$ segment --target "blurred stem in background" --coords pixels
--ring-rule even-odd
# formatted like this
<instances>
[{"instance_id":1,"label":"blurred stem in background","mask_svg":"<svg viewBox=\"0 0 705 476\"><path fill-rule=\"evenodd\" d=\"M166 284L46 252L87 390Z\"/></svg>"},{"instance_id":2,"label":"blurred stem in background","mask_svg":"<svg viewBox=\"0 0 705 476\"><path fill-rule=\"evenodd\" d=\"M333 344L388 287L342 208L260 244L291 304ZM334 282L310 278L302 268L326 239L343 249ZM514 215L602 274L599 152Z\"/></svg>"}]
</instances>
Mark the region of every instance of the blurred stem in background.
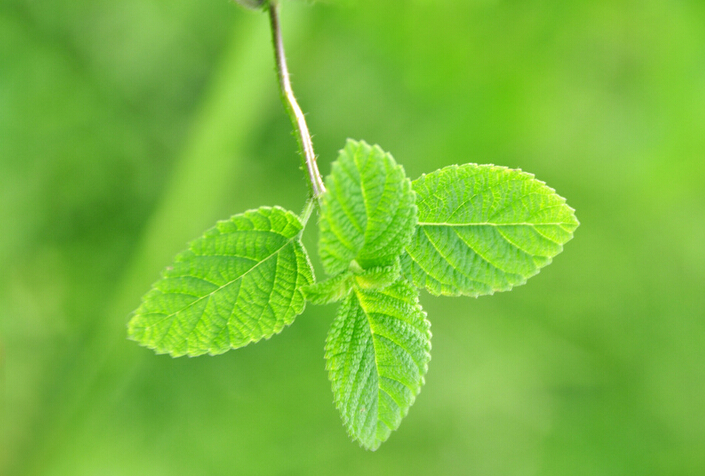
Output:
<instances>
[{"instance_id":1,"label":"blurred stem in background","mask_svg":"<svg viewBox=\"0 0 705 476\"><path fill-rule=\"evenodd\" d=\"M240 15L220 64L215 70L192 123L191 135L185 142L184 151L174 167L169 185L144 230L143 237L121 282L115 288L115 295L103 313L97 313L91 335L79 352L66 357L65 372L47 387L53 392L45 397L44 414L37 415L43 429L29 447L23 448L11 455L8 474L42 475L74 440L74 433L84 431L92 417L110 408L128 383L146 352L135 345L130 353L125 353L120 344L126 337L125 327L129 312L138 305L140 296L156 278L160 269L188 242L210 225L232 183L233 174L223 172L235 170L242 157L241 152L266 116L257 112L262 108L267 108L274 96L272 89L268 31L261 15ZM303 30L305 20L297 16L289 22L290 41L296 41L297 32Z\"/></svg>"}]
</instances>

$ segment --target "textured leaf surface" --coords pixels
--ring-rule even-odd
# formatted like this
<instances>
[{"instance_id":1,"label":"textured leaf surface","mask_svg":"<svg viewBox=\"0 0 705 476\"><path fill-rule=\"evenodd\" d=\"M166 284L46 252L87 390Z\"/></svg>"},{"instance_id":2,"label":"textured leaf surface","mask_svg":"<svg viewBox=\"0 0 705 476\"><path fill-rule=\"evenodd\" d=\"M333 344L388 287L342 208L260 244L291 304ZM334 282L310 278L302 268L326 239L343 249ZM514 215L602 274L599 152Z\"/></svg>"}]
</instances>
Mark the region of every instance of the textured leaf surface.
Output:
<instances>
[{"instance_id":1,"label":"textured leaf surface","mask_svg":"<svg viewBox=\"0 0 705 476\"><path fill-rule=\"evenodd\" d=\"M562 246L573 237L573 232L579 224L573 211L555 191L525 172L489 165L466 164L462 166L451 166L421 177L412 183L417 195L418 227L401 260L405 273L418 287L426 287L431 294L477 296L510 289L525 282L562 251Z\"/></svg>"},{"instance_id":2,"label":"textured leaf surface","mask_svg":"<svg viewBox=\"0 0 705 476\"><path fill-rule=\"evenodd\" d=\"M351 272L346 272L338 275L330 279L317 282L313 284L303 287L303 289L306 299L314 304L318 304L322 305L343 300L348 295L352 288L354 278Z\"/></svg>"},{"instance_id":3,"label":"textured leaf surface","mask_svg":"<svg viewBox=\"0 0 705 476\"><path fill-rule=\"evenodd\" d=\"M362 289L382 289L394 283L401 275L401 268L400 259L397 257L391 266L376 267L363 270L353 270L356 285Z\"/></svg>"},{"instance_id":4,"label":"textured leaf surface","mask_svg":"<svg viewBox=\"0 0 705 476\"><path fill-rule=\"evenodd\" d=\"M379 447L400 424L421 388L430 358L431 341L430 325L418 302L418 291L403 279L383 290L365 291L356 288L342 304L329 333L326 344L326 360L336 404L348 433L364 447L373 450Z\"/></svg>"},{"instance_id":5,"label":"textured leaf surface","mask_svg":"<svg viewBox=\"0 0 705 476\"><path fill-rule=\"evenodd\" d=\"M305 302L301 287L313 282L313 272L304 248L299 239L302 225L297 215L277 207L249 211L220 222L201 237L190 244L189 249L177 256L173 265L165 270L162 277L144 297L129 324L129 334L131 338L159 353L168 353L172 356L210 354L218 354L271 336L293 322L294 318L304 310Z\"/></svg>"},{"instance_id":6,"label":"textured leaf surface","mask_svg":"<svg viewBox=\"0 0 705 476\"><path fill-rule=\"evenodd\" d=\"M331 275L346 271L353 259L363 268L391 265L408 243L416 225L416 210L414 193L402 167L396 163L392 157L377 146L370 146L364 142L348 141L332 168L332 172L326 179L327 190L321 198L319 251L326 272Z\"/></svg>"}]
</instances>

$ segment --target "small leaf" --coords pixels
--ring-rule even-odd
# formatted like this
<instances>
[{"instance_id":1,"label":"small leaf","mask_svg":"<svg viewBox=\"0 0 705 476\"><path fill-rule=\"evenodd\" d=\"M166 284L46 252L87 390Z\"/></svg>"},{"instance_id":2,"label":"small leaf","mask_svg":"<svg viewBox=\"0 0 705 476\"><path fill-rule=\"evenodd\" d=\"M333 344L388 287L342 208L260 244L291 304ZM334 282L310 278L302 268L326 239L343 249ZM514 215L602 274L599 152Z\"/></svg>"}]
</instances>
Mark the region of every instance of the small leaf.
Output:
<instances>
[{"instance_id":1,"label":"small leaf","mask_svg":"<svg viewBox=\"0 0 705 476\"><path fill-rule=\"evenodd\" d=\"M346 297L352 288L353 283L352 281L353 277L351 273L343 273L335 277L309 285L302 288L305 295L306 299L314 304L321 305L340 301Z\"/></svg>"},{"instance_id":2,"label":"small leaf","mask_svg":"<svg viewBox=\"0 0 705 476\"><path fill-rule=\"evenodd\" d=\"M364 270L363 269L357 270L353 269L356 284L362 289L370 290L371 289L382 289L394 283L401 276L401 265L398 257L391 266L377 267Z\"/></svg>"},{"instance_id":3,"label":"small leaf","mask_svg":"<svg viewBox=\"0 0 705 476\"><path fill-rule=\"evenodd\" d=\"M459 295L478 296L506 290L524 283L563 250L562 246L573 237L573 231L580 225L573 211L555 191L525 172L491 165L466 164L462 166L451 166L421 177L413 182L419 213L417 230L402 259L403 273L417 285L436 295Z\"/></svg>"},{"instance_id":4,"label":"small leaf","mask_svg":"<svg viewBox=\"0 0 705 476\"><path fill-rule=\"evenodd\" d=\"M342 304L329 332L326 343L326 365L331 382L336 404L348 433L364 447L371 450L377 449L399 426L423 384L430 357L431 341L430 325L418 302L418 291L403 279L383 290L367 291L356 288Z\"/></svg>"},{"instance_id":5,"label":"small leaf","mask_svg":"<svg viewBox=\"0 0 705 476\"><path fill-rule=\"evenodd\" d=\"M129 337L159 353L168 353L173 356L211 354L218 354L276 334L303 312L305 301L301 288L313 282L313 273L308 257L299 237L303 227L296 215L279 207L269 208L264 207L237 215L219 223L190 245L189 249L177 256L173 265L167 269L146 295L129 323Z\"/></svg>"},{"instance_id":6,"label":"small leaf","mask_svg":"<svg viewBox=\"0 0 705 476\"><path fill-rule=\"evenodd\" d=\"M322 195L320 203L320 228L319 249L324 268L329 275L335 275L347 270L354 259L363 269L391 265L410 240L416 225L416 214L415 197L409 180L405 175L403 168L395 162L391 155L386 153L378 146L370 146L364 142L349 140L332 167L332 171L326 180L327 191Z\"/></svg>"}]
</instances>

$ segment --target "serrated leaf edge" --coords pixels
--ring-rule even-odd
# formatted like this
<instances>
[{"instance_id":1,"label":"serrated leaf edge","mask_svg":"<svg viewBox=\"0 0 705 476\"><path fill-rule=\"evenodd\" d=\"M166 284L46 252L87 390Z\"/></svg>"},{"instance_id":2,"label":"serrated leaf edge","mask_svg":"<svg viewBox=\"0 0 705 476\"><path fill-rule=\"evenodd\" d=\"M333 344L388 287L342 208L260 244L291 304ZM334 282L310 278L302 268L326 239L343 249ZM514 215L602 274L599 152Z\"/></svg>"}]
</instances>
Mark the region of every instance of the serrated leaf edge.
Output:
<instances>
[{"instance_id":1,"label":"serrated leaf edge","mask_svg":"<svg viewBox=\"0 0 705 476\"><path fill-rule=\"evenodd\" d=\"M163 279L168 278L169 268L173 265L169 265L160 272L160 278L154 282L149 292L143 296L139 307L131 313L128 323L128 339L136 342L141 346L152 350L158 355L168 354L173 357L189 356L194 357L206 354L214 356L236 348L240 348L263 340L267 340L280 333L294 321L295 317L303 313L306 306L306 297L302 290L302 286L296 285L295 291L301 295L302 299L301 310L295 309L290 323L282 323L281 327L277 328L269 335L264 335L257 339L253 339L240 346L227 348L216 352L211 348L208 352L201 353L179 352L161 349L159 345L168 333L168 328L164 333L162 339L155 343L139 341L132 333L132 318L136 316L138 311L149 295L155 289L155 285ZM256 209L250 209L232 216L254 214L267 209L280 211L287 215L295 218L300 228L299 232L291 237L279 248L263 260L259 261L241 275L206 295L200 297L183 308L162 318L146 327L151 327L165 321L188 308L248 275L253 270L279 253L285 248L291 244L297 245L305 258L307 266L311 273L312 278L315 282L314 269L310 261L310 257L301 240L304 227L299 216L294 213L279 206L268 207L264 206ZM228 223L233 217L219 221L212 227L207 230L199 237L189 242L187 248L176 255L172 263L178 263L190 252L194 244L205 237L222 223ZM198 321L203 318L201 314Z\"/></svg>"},{"instance_id":2,"label":"serrated leaf edge","mask_svg":"<svg viewBox=\"0 0 705 476\"><path fill-rule=\"evenodd\" d=\"M467 226L492 226L496 227L513 226L559 226L571 236L561 244L547 237L543 233L537 232L557 245L560 250L551 257L544 257L548 260L532 273L520 277L519 281L506 287L492 289L488 292L478 293L469 293L459 290L451 292L447 291L436 292L436 290L429 288L425 283L418 285L434 296L460 296L477 297L487 295L492 295L496 292L504 292L525 284L529 278L536 276L541 270L552 263L554 257L563 252L565 244L574 239L574 232L580 224L575 213L575 209L568 205L566 199L543 181L536 178L534 174L524 171L519 168L513 168L491 164L466 163L461 165L455 164L446 166L429 173L424 173L411 183L413 188L416 182L425 181L430 175L449 170L459 170L466 167L493 168L502 171L517 172L520 176L533 181L541 185L550 193L558 198L559 205L569 210L574 221L570 222L534 223L522 222L497 224L486 222L482 222L455 224L450 223L422 222L417 223L418 228L438 226L458 227ZM402 264L406 256L422 269L426 276L436 281L410 253L407 245L402 255ZM480 253L473 249L479 257L497 269L503 270L484 257ZM411 276L405 276L410 282L415 283ZM500 234L505 241L510 242L504 235ZM491 284L471 279L473 281L484 284ZM429 243L433 243L427 235ZM436 248L439 254L444 255Z\"/></svg>"},{"instance_id":3,"label":"serrated leaf edge","mask_svg":"<svg viewBox=\"0 0 705 476\"><path fill-rule=\"evenodd\" d=\"M426 324L426 328L425 332L427 336L429 348L425 353L427 358L419 368L420 372L420 380L418 388L412 394L410 403L407 407L403 408L400 417L400 421L404 419L415 402L416 398L420 393L422 388L425 384L425 375L427 374L431 357L431 341L432 337L431 324L427 317L427 313L421 306L418 299L418 290L412 282L404 278L399 279L405 281L409 290L415 291L414 302L421 314L422 321ZM376 451L389 437L398 428L390 428L390 433L385 439L380 439L375 436L373 444L368 445L363 441L353 434L344 413L344 401L336 392L333 381L331 380L332 389L334 396L334 403L343 421L346 432L351 439L359 444L359 446L367 450ZM372 345L374 349L375 372L378 377L380 376L380 366L379 368L377 345L374 338L375 334L370 318L363 305L361 295L373 292L383 292L391 286L381 289L370 290L360 289L357 285L353 285L353 291L357 304L362 309L366 319L372 341ZM326 358L326 370L329 374L329 379L331 370L330 361ZM380 393L385 391L378 385L377 394L377 401L379 401ZM326 339L326 357L328 353L328 339ZM406 388L410 388L401 382ZM418 362L414 361L418 367ZM405 348L404 351L408 352Z\"/></svg>"}]
</instances>

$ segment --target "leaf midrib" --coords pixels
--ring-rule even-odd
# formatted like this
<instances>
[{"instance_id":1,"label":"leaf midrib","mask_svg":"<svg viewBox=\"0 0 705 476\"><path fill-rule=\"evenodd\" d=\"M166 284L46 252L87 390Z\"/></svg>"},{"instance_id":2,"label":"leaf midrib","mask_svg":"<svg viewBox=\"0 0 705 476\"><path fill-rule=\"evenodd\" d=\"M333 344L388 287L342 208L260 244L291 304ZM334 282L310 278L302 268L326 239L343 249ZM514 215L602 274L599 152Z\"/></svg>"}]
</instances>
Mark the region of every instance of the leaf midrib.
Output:
<instances>
[{"instance_id":1,"label":"leaf midrib","mask_svg":"<svg viewBox=\"0 0 705 476\"><path fill-rule=\"evenodd\" d=\"M375 370L377 383L377 414L376 419L377 423L382 422L388 429L393 430L389 423L380 418L379 411L380 392L387 394L395 403L400 410L403 406L398 402L396 398L383 388L380 383L380 379L385 379L399 383L408 389L415 395L418 392L403 381L381 374L378 359L379 352L378 351L375 336L386 339L411 357L418 368L419 365L412 353L398 342L388 336L375 332L372 325L371 314L364 306L362 297L363 291L356 288L354 290L355 296L362 311L369 329L374 355ZM375 427L374 443L378 443L379 440L376 432L377 428ZM398 319L397 317L384 313L383 314L393 319ZM388 297L393 298L391 295L385 294Z\"/></svg>"},{"instance_id":2,"label":"leaf midrib","mask_svg":"<svg viewBox=\"0 0 705 476\"><path fill-rule=\"evenodd\" d=\"M203 300L211 297L216 293L238 281L243 279L251 272L263 263L267 261L282 251L287 246L297 239L298 233L297 234L288 239L284 244L262 260L257 262L250 268L234 279L231 280L209 293L197 298L186 306L179 310L163 317L163 318L146 327L146 329L150 329L155 326L169 319L174 318L177 314L182 313ZM172 322L164 333L162 340L167 336L173 323L173 319ZM192 328L192 329L196 327L203 317L203 312L201 315ZM191 275L183 275L192 277L199 278ZM221 255L224 257L233 257L226 255Z\"/></svg>"}]
</instances>

